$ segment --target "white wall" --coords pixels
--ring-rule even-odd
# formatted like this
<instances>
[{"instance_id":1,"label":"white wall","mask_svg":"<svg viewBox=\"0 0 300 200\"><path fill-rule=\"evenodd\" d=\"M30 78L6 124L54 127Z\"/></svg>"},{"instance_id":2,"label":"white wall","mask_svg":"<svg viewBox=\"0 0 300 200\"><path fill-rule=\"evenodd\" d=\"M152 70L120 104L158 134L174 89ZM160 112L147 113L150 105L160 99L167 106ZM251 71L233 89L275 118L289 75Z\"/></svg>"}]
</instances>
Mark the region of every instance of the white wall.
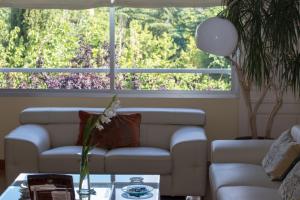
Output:
<instances>
[{"instance_id":1,"label":"white wall","mask_svg":"<svg viewBox=\"0 0 300 200\"><path fill-rule=\"evenodd\" d=\"M292 93L284 94L284 101L282 106L275 118L274 123L272 129L272 133L271 137L275 138L278 136L285 130L296 124L300 124L300 102L299 98L296 98ZM258 111L257 118L257 124L258 134L262 136L265 129L265 125L268 119L270 113L275 102L275 97L273 94L269 93ZM244 136L250 135L249 126L247 120L246 108L242 98L239 102L239 135ZM253 105L257 100L260 92L253 91L251 101Z\"/></svg>"}]
</instances>

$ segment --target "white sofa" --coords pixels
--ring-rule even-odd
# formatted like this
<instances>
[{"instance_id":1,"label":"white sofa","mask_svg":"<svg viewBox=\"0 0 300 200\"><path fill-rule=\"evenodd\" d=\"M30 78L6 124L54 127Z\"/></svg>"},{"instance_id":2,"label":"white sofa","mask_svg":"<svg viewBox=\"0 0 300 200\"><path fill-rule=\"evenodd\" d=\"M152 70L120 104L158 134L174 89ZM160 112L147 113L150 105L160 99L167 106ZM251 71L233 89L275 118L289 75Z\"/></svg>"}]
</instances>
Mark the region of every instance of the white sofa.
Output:
<instances>
[{"instance_id":1,"label":"white sofa","mask_svg":"<svg viewBox=\"0 0 300 200\"><path fill-rule=\"evenodd\" d=\"M271 180L264 171L261 165L261 161L266 154L273 141L271 140L217 140L212 142L212 163L209 170L210 183L213 200L279 200L281 199L278 192L281 182ZM296 142L300 143L300 124L292 127L291 133Z\"/></svg>"},{"instance_id":2,"label":"white sofa","mask_svg":"<svg viewBox=\"0 0 300 200\"><path fill-rule=\"evenodd\" d=\"M95 148L90 156L90 169L91 173L123 173L161 174L161 195L195 195L204 196L206 189L207 159L207 145L205 133L203 127L205 124L205 114L202 110L194 109L172 108L120 108L117 113L142 113L142 119L140 137L141 147L129 148L121 148L110 150ZM43 108L29 108L24 110L20 115L20 126L8 134L5 138L5 157L7 182L11 183L20 172L79 173L79 167L81 147L75 145L79 131L79 122L78 111L83 110L93 112L100 112L104 109L88 108L65 108L60 107L52 108L45 107Z\"/></svg>"}]
</instances>

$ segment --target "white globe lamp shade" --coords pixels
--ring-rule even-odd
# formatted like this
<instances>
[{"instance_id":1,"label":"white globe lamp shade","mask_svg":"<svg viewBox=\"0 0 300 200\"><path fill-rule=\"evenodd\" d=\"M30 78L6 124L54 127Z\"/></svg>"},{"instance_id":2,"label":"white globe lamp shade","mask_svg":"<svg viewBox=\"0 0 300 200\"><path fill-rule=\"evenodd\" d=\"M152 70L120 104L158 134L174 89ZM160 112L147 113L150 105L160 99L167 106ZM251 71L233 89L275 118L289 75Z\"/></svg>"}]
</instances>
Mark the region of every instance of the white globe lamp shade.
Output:
<instances>
[{"instance_id":1,"label":"white globe lamp shade","mask_svg":"<svg viewBox=\"0 0 300 200\"><path fill-rule=\"evenodd\" d=\"M221 56L228 56L232 54L236 47L238 39L238 35L237 31L235 27L229 20L218 17L214 17L208 19L202 23L197 27L196 34L196 44L198 48L206 52Z\"/></svg>"}]
</instances>

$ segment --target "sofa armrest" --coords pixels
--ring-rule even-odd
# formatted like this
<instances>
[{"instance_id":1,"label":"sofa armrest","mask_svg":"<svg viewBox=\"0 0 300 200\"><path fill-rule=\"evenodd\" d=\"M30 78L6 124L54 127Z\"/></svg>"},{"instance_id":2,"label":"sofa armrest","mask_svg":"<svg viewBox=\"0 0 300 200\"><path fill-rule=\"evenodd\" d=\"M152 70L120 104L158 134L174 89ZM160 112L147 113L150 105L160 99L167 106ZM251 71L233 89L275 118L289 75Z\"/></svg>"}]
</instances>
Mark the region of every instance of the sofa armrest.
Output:
<instances>
[{"instance_id":1,"label":"sofa armrest","mask_svg":"<svg viewBox=\"0 0 300 200\"><path fill-rule=\"evenodd\" d=\"M182 190L189 191L190 195L204 196L205 192L207 163L207 141L205 133L203 127L185 127L178 130L173 134L171 139L170 148L172 159L173 169L172 173L173 183L174 183L173 187L176 192L176 195L184 195L179 192ZM186 182L190 184L181 184Z\"/></svg>"},{"instance_id":2,"label":"sofa armrest","mask_svg":"<svg viewBox=\"0 0 300 200\"><path fill-rule=\"evenodd\" d=\"M241 163L260 164L262 160L268 151L273 142L273 140L255 140L249 139L251 140L217 140L212 142L211 151L211 159L212 163Z\"/></svg>"},{"instance_id":3,"label":"sofa armrest","mask_svg":"<svg viewBox=\"0 0 300 200\"><path fill-rule=\"evenodd\" d=\"M38 172L38 162L40 153L50 148L50 142L49 135L46 129L41 126L37 125L22 125L12 131L6 136L4 140L5 150L5 166L7 183L11 183L18 174L22 172Z\"/></svg>"}]
</instances>

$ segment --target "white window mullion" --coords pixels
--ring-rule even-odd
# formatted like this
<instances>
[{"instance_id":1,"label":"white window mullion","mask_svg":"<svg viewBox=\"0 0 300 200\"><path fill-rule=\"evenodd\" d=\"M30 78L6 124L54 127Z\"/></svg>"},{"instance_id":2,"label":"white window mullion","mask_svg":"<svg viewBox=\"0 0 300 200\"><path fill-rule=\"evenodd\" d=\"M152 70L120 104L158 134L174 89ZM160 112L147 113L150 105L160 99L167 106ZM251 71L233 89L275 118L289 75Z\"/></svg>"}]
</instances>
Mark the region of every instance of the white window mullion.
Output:
<instances>
[{"instance_id":1,"label":"white window mullion","mask_svg":"<svg viewBox=\"0 0 300 200\"><path fill-rule=\"evenodd\" d=\"M110 69L110 90L113 91L115 90L115 63L116 65L115 58L115 7L110 7L109 10L109 22L110 26L109 35L110 40L109 38L110 43L109 43L110 61L110 65L109 63Z\"/></svg>"}]
</instances>

